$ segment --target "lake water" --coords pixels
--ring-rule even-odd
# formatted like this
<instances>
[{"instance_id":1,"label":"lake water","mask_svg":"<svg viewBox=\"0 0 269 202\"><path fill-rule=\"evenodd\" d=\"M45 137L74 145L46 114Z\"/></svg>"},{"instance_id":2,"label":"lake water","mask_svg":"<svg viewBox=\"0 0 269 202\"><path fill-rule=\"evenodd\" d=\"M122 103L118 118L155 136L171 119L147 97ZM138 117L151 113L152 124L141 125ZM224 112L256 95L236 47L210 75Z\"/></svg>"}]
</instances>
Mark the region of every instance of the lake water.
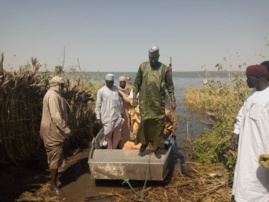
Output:
<instances>
[{"instance_id":1,"label":"lake water","mask_svg":"<svg viewBox=\"0 0 269 202\"><path fill-rule=\"evenodd\" d=\"M178 123L177 136L177 144L181 145L183 139L188 133L191 137L195 137L199 134L204 134L204 128L211 128L206 124L202 123L194 117L187 109L183 102L184 95L186 90L192 86L195 87L203 87L203 79L214 79L227 80L227 74L221 73L210 73L210 76L200 72L199 73L193 72L175 72L172 74L175 88L175 96L177 100L177 108L174 113L175 114L179 113L181 118ZM125 188L122 184L122 180L102 180L96 181L92 179L90 173L84 171L89 169L87 164L89 152L88 150L83 152L82 159L79 160L73 165L64 173L67 178L72 183L69 183L62 188L65 193L66 193L67 199L66 201L84 201L84 198L88 196L104 195L103 193L107 192L111 192L111 190L121 193L126 191L126 185ZM104 77L109 72L93 72L89 72L85 75L92 79L96 77L98 81L104 81ZM126 75L134 79L136 75L134 72L128 73L121 72L123 73L114 72L115 78L115 85L118 85L118 76ZM158 181L148 181L146 186L153 186L160 185ZM132 182L132 186L143 187L144 181L139 182ZM109 199L103 199L97 201L112 201ZM205 118L204 121L208 121Z\"/></svg>"},{"instance_id":2,"label":"lake water","mask_svg":"<svg viewBox=\"0 0 269 202\"><path fill-rule=\"evenodd\" d=\"M177 102L177 109L172 113L176 114L180 114L180 118L178 123L177 136L179 145L183 137L185 137L188 133L191 137L195 137L198 134L204 134L204 128L212 129L210 125L203 123L195 116L189 112L183 102L185 92L188 88L193 87L202 87L204 79L210 80L214 79L215 80L228 81L230 76L228 72L174 72L172 74L175 90L175 95ZM119 76L125 75L131 78L135 79L136 75L136 72L87 72L88 78L97 78L98 81L103 81L106 74L109 73L113 73L115 80L115 85L117 85ZM209 122L209 121L203 118L203 122ZM241 73L238 74L244 75Z\"/></svg>"}]
</instances>

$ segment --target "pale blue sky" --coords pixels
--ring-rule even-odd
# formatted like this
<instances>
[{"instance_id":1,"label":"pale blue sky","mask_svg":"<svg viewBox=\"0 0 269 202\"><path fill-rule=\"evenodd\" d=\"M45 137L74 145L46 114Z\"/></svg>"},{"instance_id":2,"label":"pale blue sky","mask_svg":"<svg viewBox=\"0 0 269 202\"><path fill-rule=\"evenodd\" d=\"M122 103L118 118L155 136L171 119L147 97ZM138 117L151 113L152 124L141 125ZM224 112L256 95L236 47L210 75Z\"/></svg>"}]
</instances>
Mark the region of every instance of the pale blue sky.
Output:
<instances>
[{"instance_id":1,"label":"pale blue sky","mask_svg":"<svg viewBox=\"0 0 269 202\"><path fill-rule=\"evenodd\" d=\"M162 1L158 0L63 0L0 0L1 9L0 16L0 52L4 52L5 58L4 68L15 67L28 63L30 57L36 57L41 62L47 65L48 70L53 70L55 65L62 65L63 51L65 47L65 68L68 69L77 65L77 58L83 71L136 72L140 64L148 59L148 49L154 45L160 46L160 61L168 65L170 57L173 57L173 71L188 71L215 70L214 66L218 63L233 66L232 70L237 70L237 66L245 62L249 65L256 64L269 59L269 48L268 44L269 36L269 0L263 0L173 0ZM261 58L258 54L262 55L266 58ZM227 61L222 60L226 57Z\"/></svg>"}]
</instances>

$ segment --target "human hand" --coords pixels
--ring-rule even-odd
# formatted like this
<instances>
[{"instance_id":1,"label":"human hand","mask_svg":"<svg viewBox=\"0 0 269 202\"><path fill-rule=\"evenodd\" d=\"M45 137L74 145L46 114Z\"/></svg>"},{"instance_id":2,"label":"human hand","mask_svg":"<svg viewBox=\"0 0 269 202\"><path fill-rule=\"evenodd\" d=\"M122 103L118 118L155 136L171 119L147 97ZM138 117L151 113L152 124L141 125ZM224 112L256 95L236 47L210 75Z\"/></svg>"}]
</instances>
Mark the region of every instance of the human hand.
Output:
<instances>
[{"instance_id":1,"label":"human hand","mask_svg":"<svg viewBox=\"0 0 269 202\"><path fill-rule=\"evenodd\" d=\"M174 140L176 139L176 135L177 134L173 133L171 135Z\"/></svg>"},{"instance_id":2,"label":"human hand","mask_svg":"<svg viewBox=\"0 0 269 202\"><path fill-rule=\"evenodd\" d=\"M65 139L68 140L69 140L69 139L73 134L71 130L67 135L66 133Z\"/></svg>"},{"instance_id":3,"label":"human hand","mask_svg":"<svg viewBox=\"0 0 269 202\"><path fill-rule=\"evenodd\" d=\"M138 99L137 98L133 98L133 105L135 108L138 104Z\"/></svg>"},{"instance_id":4,"label":"human hand","mask_svg":"<svg viewBox=\"0 0 269 202\"><path fill-rule=\"evenodd\" d=\"M97 119L97 124L102 125L102 123L100 119Z\"/></svg>"},{"instance_id":5,"label":"human hand","mask_svg":"<svg viewBox=\"0 0 269 202\"><path fill-rule=\"evenodd\" d=\"M171 108L173 112L175 110L177 106L175 101L171 102Z\"/></svg>"},{"instance_id":6,"label":"human hand","mask_svg":"<svg viewBox=\"0 0 269 202\"><path fill-rule=\"evenodd\" d=\"M234 147L238 145L238 135L234 133L231 135L231 145Z\"/></svg>"}]
</instances>

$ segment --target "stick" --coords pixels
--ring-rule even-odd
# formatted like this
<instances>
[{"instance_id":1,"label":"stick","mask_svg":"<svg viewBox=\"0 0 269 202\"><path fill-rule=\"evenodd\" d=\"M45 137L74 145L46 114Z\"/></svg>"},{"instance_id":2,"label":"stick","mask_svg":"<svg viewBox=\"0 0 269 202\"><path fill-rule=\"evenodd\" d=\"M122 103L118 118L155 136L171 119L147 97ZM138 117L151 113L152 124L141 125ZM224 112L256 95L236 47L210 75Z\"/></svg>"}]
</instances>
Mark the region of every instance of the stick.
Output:
<instances>
[{"instance_id":1,"label":"stick","mask_svg":"<svg viewBox=\"0 0 269 202\"><path fill-rule=\"evenodd\" d=\"M90 201L103 199L108 198L110 198L118 195L104 195L102 196L90 196L85 198L84 201Z\"/></svg>"},{"instance_id":2,"label":"stick","mask_svg":"<svg viewBox=\"0 0 269 202\"><path fill-rule=\"evenodd\" d=\"M77 58L78 65L80 72L80 79L78 85L80 85L80 83L82 80L82 74L80 65L79 60L79 58Z\"/></svg>"},{"instance_id":3,"label":"stick","mask_svg":"<svg viewBox=\"0 0 269 202\"><path fill-rule=\"evenodd\" d=\"M212 192L213 192L223 186L227 184L229 182L226 182L222 184L207 191L200 193L198 194L201 195L206 195Z\"/></svg>"}]
</instances>

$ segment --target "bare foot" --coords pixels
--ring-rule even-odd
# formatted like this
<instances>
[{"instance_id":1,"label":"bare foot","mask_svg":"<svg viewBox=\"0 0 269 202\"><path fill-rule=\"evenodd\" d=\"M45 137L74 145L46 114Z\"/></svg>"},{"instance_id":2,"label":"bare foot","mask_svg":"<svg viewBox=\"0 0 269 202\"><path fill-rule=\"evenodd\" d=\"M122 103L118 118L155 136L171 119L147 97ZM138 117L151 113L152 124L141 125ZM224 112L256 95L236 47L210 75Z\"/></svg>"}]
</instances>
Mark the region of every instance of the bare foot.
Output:
<instances>
[{"instance_id":1,"label":"bare foot","mask_svg":"<svg viewBox=\"0 0 269 202\"><path fill-rule=\"evenodd\" d=\"M51 194L59 196L63 194L63 192L55 185L51 185L51 186L50 190Z\"/></svg>"}]
</instances>

